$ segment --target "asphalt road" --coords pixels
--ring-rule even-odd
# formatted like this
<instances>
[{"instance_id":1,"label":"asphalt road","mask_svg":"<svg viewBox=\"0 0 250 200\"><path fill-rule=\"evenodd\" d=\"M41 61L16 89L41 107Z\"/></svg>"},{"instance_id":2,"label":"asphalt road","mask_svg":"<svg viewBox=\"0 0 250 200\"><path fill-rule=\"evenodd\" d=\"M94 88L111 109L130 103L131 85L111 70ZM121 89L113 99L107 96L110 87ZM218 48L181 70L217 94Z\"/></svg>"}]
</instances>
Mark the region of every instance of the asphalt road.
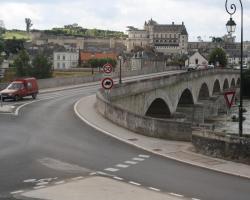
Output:
<instances>
[{"instance_id":1,"label":"asphalt road","mask_svg":"<svg viewBox=\"0 0 250 200\"><path fill-rule=\"evenodd\" d=\"M0 199L5 197L10 198L10 193L13 191L29 189L35 186L33 182L24 182L25 180L34 179L53 178L56 180L63 180L68 178L87 174L91 171L100 171L116 175L125 179L140 183L147 187L151 187L158 188L162 191L177 193L192 198L212 200L212 199L221 200L250 200L250 180L219 173L195 167L157 156L120 142L97 131L85 124L76 117L73 111L73 105L80 97L89 95L95 93L97 89L96 85L87 87L39 95L37 101L22 108L18 116L8 115L0 115ZM138 164L132 164L117 171L112 170L118 165L124 164L127 161L136 161ZM133 158L143 158L138 155L150 155L142 161L137 161ZM25 103L31 101L26 99Z\"/></svg>"}]
</instances>

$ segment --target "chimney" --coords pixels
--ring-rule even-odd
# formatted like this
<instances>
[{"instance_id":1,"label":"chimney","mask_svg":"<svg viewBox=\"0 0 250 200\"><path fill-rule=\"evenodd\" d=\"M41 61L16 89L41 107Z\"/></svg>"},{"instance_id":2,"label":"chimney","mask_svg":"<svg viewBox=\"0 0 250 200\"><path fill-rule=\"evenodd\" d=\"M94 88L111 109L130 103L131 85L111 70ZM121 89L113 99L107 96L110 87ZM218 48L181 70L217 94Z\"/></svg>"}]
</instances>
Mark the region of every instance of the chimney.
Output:
<instances>
[{"instance_id":1,"label":"chimney","mask_svg":"<svg viewBox=\"0 0 250 200\"><path fill-rule=\"evenodd\" d=\"M174 25L174 22L172 22L172 25Z\"/></svg>"},{"instance_id":2,"label":"chimney","mask_svg":"<svg viewBox=\"0 0 250 200\"><path fill-rule=\"evenodd\" d=\"M184 25L184 22L182 20L182 25Z\"/></svg>"}]
</instances>

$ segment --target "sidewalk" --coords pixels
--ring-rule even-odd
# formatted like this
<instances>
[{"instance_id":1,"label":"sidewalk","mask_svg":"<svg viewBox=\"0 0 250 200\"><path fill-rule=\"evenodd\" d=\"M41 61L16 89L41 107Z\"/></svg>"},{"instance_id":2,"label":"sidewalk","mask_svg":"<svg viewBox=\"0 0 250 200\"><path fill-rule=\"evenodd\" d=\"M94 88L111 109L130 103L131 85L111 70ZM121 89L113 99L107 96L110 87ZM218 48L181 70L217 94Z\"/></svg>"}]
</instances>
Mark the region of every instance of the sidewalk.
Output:
<instances>
[{"instance_id":1,"label":"sidewalk","mask_svg":"<svg viewBox=\"0 0 250 200\"><path fill-rule=\"evenodd\" d=\"M124 128L118 126L106 119L99 114L94 107L95 99L95 95L82 98L75 106L75 111L78 116L86 123L98 130L106 134L130 144L150 152L169 158L182 162L201 167L225 173L247 178L250 178L250 166L243 164L210 157L204 155L198 154L192 151L193 147L191 143L187 142L168 141L156 138L152 138L134 133Z\"/></svg>"}]
</instances>

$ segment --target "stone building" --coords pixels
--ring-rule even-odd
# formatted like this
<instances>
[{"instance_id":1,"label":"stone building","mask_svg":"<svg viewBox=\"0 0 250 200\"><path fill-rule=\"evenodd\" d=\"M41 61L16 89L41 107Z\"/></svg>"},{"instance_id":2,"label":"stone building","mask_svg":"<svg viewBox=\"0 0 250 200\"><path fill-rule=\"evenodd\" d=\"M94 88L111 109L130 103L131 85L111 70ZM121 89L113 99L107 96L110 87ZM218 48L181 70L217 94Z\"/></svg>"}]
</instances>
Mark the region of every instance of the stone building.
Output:
<instances>
[{"instance_id":1,"label":"stone building","mask_svg":"<svg viewBox=\"0 0 250 200\"><path fill-rule=\"evenodd\" d=\"M63 52L54 52L53 55L53 68L56 69L69 69L74 68L78 66L79 58L79 52L69 52L65 51Z\"/></svg>"},{"instance_id":2,"label":"stone building","mask_svg":"<svg viewBox=\"0 0 250 200\"><path fill-rule=\"evenodd\" d=\"M171 24L159 24L155 21L151 19L147 22L145 22L144 27L142 30L129 26L127 42L127 51L130 51L129 52L133 49L137 47L141 47L144 48L149 46L154 48L159 52L161 52L165 54L165 55L170 54L182 54L187 52L188 44L188 34L185 26L184 23L180 24L174 24L174 22Z\"/></svg>"}]
</instances>

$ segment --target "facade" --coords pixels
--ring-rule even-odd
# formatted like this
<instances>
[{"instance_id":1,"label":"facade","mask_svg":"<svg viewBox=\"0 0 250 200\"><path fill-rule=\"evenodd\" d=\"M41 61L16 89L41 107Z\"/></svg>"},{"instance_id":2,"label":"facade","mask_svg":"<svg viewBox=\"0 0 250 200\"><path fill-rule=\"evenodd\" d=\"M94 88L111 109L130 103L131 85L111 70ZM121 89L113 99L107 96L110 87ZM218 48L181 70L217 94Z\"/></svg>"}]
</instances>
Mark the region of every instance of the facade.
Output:
<instances>
[{"instance_id":1,"label":"facade","mask_svg":"<svg viewBox=\"0 0 250 200\"><path fill-rule=\"evenodd\" d=\"M90 52L81 52L80 55L80 59L81 63L87 63L89 60L94 59L98 59L109 58L114 59L116 60L118 55L116 53L112 52L108 53L104 53Z\"/></svg>"},{"instance_id":2,"label":"facade","mask_svg":"<svg viewBox=\"0 0 250 200\"><path fill-rule=\"evenodd\" d=\"M188 58L185 62L185 66L192 65L208 65L208 60L202 55L198 52L196 52Z\"/></svg>"},{"instance_id":3,"label":"facade","mask_svg":"<svg viewBox=\"0 0 250 200\"><path fill-rule=\"evenodd\" d=\"M79 58L79 53L77 52L68 52L64 51L66 52L54 52L53 55L53 68L56 69L69 69L74 68L78 66Z\"/></svg>"},{"instance_id":4,"label":"facade","mask_svg":"<svg viewBox=\"0 0 250 200\"><path fill-rule=\"evenodd\" d=\"M132 50L136 47L140 47L144 48L148 46L151 47L155 48L158 52L161 52L165 54L165 55L170 54L182 54L187 52L188 44L188 34L185 26L184 23L180 24L173 24L175 23L165 25L163 24L159 24L153 20L152 19L147 22L145 22L143 31L133 27L129 27L128 33L127 46L127 51L131 51Z\"/></svg>"}]
</instances>

